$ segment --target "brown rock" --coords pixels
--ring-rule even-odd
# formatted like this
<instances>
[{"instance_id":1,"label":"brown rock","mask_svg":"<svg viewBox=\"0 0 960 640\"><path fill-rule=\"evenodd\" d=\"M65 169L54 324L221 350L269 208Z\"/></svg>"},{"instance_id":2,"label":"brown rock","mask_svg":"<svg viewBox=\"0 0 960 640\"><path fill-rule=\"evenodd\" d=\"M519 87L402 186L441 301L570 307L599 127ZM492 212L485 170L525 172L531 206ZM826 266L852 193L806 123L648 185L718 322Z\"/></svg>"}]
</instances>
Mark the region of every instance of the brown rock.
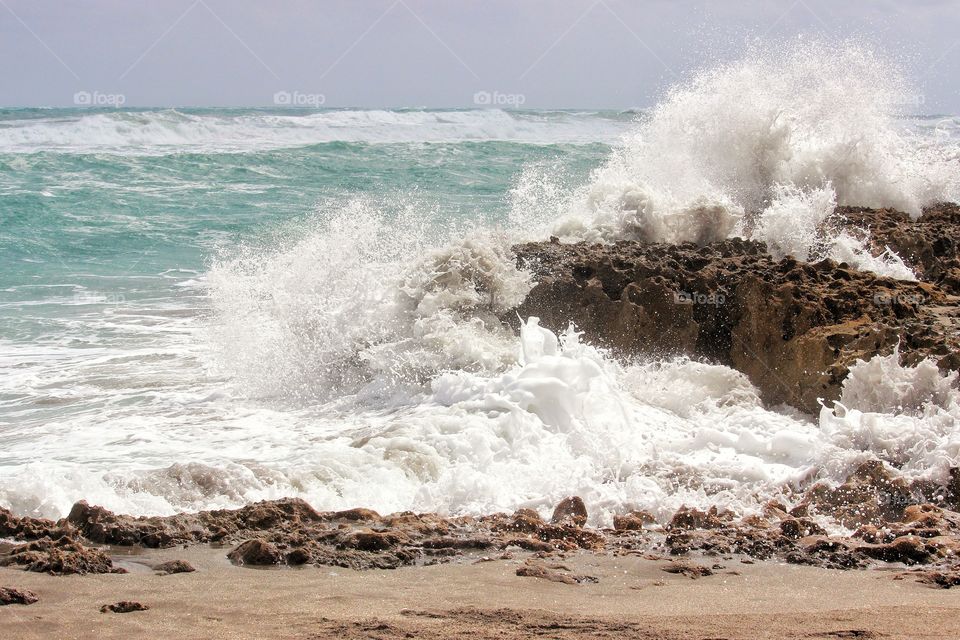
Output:
<instances>
[{"instance_id":1,"label":"brown rock","mask_svg":"<svg viewBox=\"0 0 960 640\"><path fill-rule=\"evenodd\" d=\"M669 573L684 575L692 579L713 575L713 571L708 567L700 565L695 563L675 560L669 564L662 567L662 570Z\"/></svg>"},{"instance_id":2,"label":"brown rock","mask_svg":"<svg viewBox=\"0 0 960 640\"><path fill-rule=\"evenodd\" d=\"M889 543L876 545L863 545L856 548L857 551L869 557L887 562L902 562L906 564L922 564L930 561L933 555L932 551L921 538L914 536L902 536Z\"/></svg>"},{"instance_id":3,"label":"brown rock","mask_svg":"<svg viewBox=\"0 0 960 640\"><path fill-rule=\"evenodd\" d=\"M113 604L106 604L101 606L100 611L102 613L112 612L115 613L126 613L138 611L147 611L150 607L135 601L121 601Z\"/></svg>"},{"instance_id":4,"label":"brown rock","mask_svg":"<svg viewBox=\"0 0 960 640\"><path fill-rule=\"evenodd\" d=\"M519 532L528 533L534 533L540 531L546 523L542 519L537 512L531 509L520 509L513 514L508 528Z\"/></svg>"},{"instance_id":5,"label":"brown rock","mask_svg":"<svg viewBox=\"0 0 960 640\"><path fill-rule=\"evenodd\" d=\"M140 545L152 548L167 547L183 544L214 541L241 534L252 534L277 528L287 530L318 525L326 520L324 515L317 513L302 499L286 499L256 503L239 509L210 511L193 514L179 514L167 517L134 517L115 514L99 506L91 506L83 501L76 503L65 521L75 527L87 538L95 542L118 545Z\"/></svg>"},{"instance_id":6,"label":"brown rock","mask_svg":"<svg viewBox=\"0 0 960 640\"><path fill-rule=\"evenodd\" d=\"M805 504L800 504L789 510L788 514L794 517L801 518L809 516L809 505Z\"/></svg>"},{"instance_id":7,"label":"brown rock","mask_svg":"<svg viewBox=\"0 0 960 640\"><path fill-rule=\"evenodd\" d=\"M368 529L351 532L343 537L343 546L364 551L385 551L401 545L408 544L410 540L409 536L401 531L392 530L382 531L375 531Z\"/></svg>"},{"instance_id":8,"label":"brown rock","mask_svg":"<svg viewBox=\"0 0 960 640\"><path fill-rule=\"evenodd\" d=\"M895 539L895 535L888 527L880 528L874 525L864 525L855 531L852 537L863 540L868 543L875 544L883 544L891 542Z\"/></svg>"},{"instance_id":9,"label":"brown rock","mask_svg":"<svg viewBox=\"0 0 960 640\"><path fill-rule=\"evenodd\" d=\"M0 606L14 604L29 605L36 602L40 599L34 592L27 590L23 590L10 587L0 587Z\"/></svg>"},{"instance_id":10,"label":"brown rock","mask_svg":"<svg viewBox=\"0 0 960 640\"><path fill-rule=\"evenodd\" d=\"M952 569L942 570L920 571L914 574L917 576L917 581L932 586L930 587L948 589L960 586L960 565Z\"/></svg>"},{"instance_id":11,"label":"brown rock","mask_svg":"<svg viewBox=\"0 0 960 640\"><path fill-rule=\"evenodd\" d=\"M813 535L826 535L826 531L816 523L807 518L787 518L780 522L780 529L784 536L793 539L798 539Z\"/></svg>"},{"instance_id":12,"label":"brown rock","mask_svg":"<svg viewBox=\"0 0 960 640\"><path fill-rule=\"evenodd\" d=\"M549 566L536 563L527 563L520 566L516 571L516 575L522 577L532 577L560 583L573 585L577 584L594 583L599 582L599 579L593 576L583 575L571 573L568 568L557 565Z\"/></svg>"},{"instance_id":13,"label":"brown rock","mask_svg":"<svg viewBox=\"0 0 960 640\"><path fill-rule=\"evenodd\" d=\"M763 512L763 517L770 519L775 519L780 520L786 518L788 515L787 507L782 503L774 500L770 500L764 505Z\"/></svg>"},{"instance_id":14,"label":"brown rock","mask_svg":"<svg viewBox=\"0 0 960 640\"><path fill-rule=\"evenodd\" d=\"M228 558L237 564L245 565L260 566L279 564L281 562L282 556L278 549L272 544L262 539L252 539L244 542L227 554Z\"/></svg>"},{"instance_id":15,"label":"brown rock","mask_svg":"<svg viewBox=\"0 0 960 640\"><path fill-rule=\"evenodd\" d=\"M194 572L195 568L189 563L183 560L173 560L155 566L154 570L163 574L170 574Z\"/></svg>"},{"instance_id":16,"label":"brown rock","mask_svg":"<svg viewBox=\"0 0 960 640\"><path fill-rule=\"evenodd\" d=\"M50 520L40 518L20 517L15 516L12 512L0 507L0 538L9 538L17 540L34 540L46 537L54 539L70 533L69 529L62 527Z\"/></svg>"},{"instance_id":17,"label":"brown rock","mask_svg":"<svg viewBox=\"0 0 960 640\"><path fill-rule=\"evenodd\" d=\"M944 509L931 504L918 504L909 506L903 511L902 522L908 525L910 529L920 535L925 531L930 533L925 537L930 537L949 534L960 535L960 513Z\"/></svg>"},{"instance_id":18,"label":"brown rock","mask_svg":"<svg viewBox=\"0 0 960 640\"><path fill-rule=\"evenodd\" d=\"M795 549L787 552L784 559L789 563L816 566L825 568L846 570L865 567L868 560L867 556L856 550L848 540L833 538L822 535L814 535L797 540Z\"/></svg>"},{"instance_id":19,"label":"brown rock","mask_svg":"<svg viewBox=\"0 0 960 640\"><path fill-rule=\"evenodd\" d=\"M485 549L494 545L494 541L490 538L485 536L473 536L467 535L462 537L454 537L450 536L438 538L431 538L427 539L422 542L423 547L429 549Z\"/></svg>"},{"instance_id":20,"label":"brown rock","mask_svg":"<svg viewBox=\"0 0 960 640\"><path fill-rule=\"evenodd\" d=\"M586 524L588 516L587 510L583 501L580 497L574 496L563 499L556 507L550 521L551 524L568 524L578 527L582 527Z\"/></svg>"},{"instance_id":21,"label":"brown rock","mask_svg":"<svg viewBox=\"0 0 960 640\"><path fill-rule=\"evenodd\" d=\"M305 549L301 548L297 548L288 552L285 556L286 563L292 566L305 564L311 560L310 553Z\"/></svg>"},{"instance_id":22,"label":"brown rock","mask_svg":"<svg viewBox=\"0 0 960 640\"><path fill-rule=\"evenodd\" d=\"M642 530L645 525L655 524L655 520L651 514L641 511L633 511L625 515L615 515L613 519L614 529L619 531Z\"/></svg>"},{"instance_id":23,"label":"brown rock","mask_svg":"<svg viewBox=\"0 0 960 640\"><path fill-rule=\"evenodd\" d=\"M908 484L900 478L895 478L881 461L869 461L864 463L841 485L834 489L823 483L816 484L805 494L803 502L821 513L830 515L849 528L854 528L867 524L881 525L885 522L895 522L902 518L907 507L915 501Z\"/></svg>"},{"instance_id":24,"label":"brown rock","mask_svg":"<svg viewBox=\"0 0 960 640\"><path fill-rule=\"evenodd\" d=\"M374 569L395 569L413 564L417 561L419 554L414 550L402 548L383 552L372 552L353 549L336 549L320 545L311 555L311 561L318 565L343 567L358 571Z\"/></svg>"},{"instance_id":25,"label":"brown rock","mask_svg":"<svg viewBox=\"0 0 960 640\"><path fill-rule=\"evenodd\" d=\"M674 529L688 530L703 529L714 529L724 527L727 523L720 518L716 508L711 508L707 513L694 508L681 507L672 518L669 524L669 528Z\"/></svg>"},{"instance_id":26,"label":"brown rock","mask_svg":"<svg viewBox=\"0 0 960 640\"><path fill-rule=\"evenodd\" d=\"M935 284L955 295L960 295L960 206L953 204L939 204L925 210L920 218L914 222L908 214L890 209L876 210L857 207L839 207L836 213L840 223L849 229L858 229L865 232L859 235L879 253L888 247L898 254L921 280Z\"/></svg>"},{"instance_id":27,"label":"brown rock","mask_svg":"<svg viewBox=\"0 0 960 640\"><path fill-rule=\"evenodd\" d=\"M940 558L955 558L960 557L960 538L953 536L935 536L926 539L927 549Z\"/></svg>"},{"instance_id":28,"label":"brown rock","mask_svg":"<svg viewBox=\"0 0 960 640\"><path fill-rule=\"evenodd\" d=\"M514 546L530 551L539 552L550 552L555 551L555 547L548 542L532 537L518 537L508 539L503 542L503 548Z\"/></svg>"},{"instance_id":29,"label":"brown rock","mask_svg":"<svg viewBox=\"0 0 960 640\"><path fill-rule=\"evenodd\" d=\"M435 514L416 514L412 512L405 512L381 518L382 525L387 528L400 528L423 535L446 535L450 530L450 523L444 518Z\"/></svg>"},{"instance_id":30,"label":"brown rock","mask_svg":"<svg viewBox=\"0 0 960 640\"><path fill-rule=\"evenodd\" d=\"M358 508L357 508L331 513L329 517L335 520L364 521L375 521L380 519L380 515L375 511L368 509Z\"/></svg>"}]
</instances>

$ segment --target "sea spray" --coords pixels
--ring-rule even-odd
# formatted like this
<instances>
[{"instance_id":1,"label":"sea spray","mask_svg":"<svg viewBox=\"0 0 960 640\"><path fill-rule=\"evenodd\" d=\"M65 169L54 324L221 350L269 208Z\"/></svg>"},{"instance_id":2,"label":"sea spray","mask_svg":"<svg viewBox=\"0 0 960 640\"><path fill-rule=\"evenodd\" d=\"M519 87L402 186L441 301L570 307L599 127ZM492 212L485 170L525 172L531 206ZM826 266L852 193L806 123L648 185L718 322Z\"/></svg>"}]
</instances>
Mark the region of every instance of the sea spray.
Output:
<instances>
[{"instance_id":1,"label":"sea spray","mask_svg":"<svg viewBox=\"0 0 960 640\"><path fill-rule=\"evenodd\" d=\"M918 217L923 206L959 198L960 177L951 145L930 145L928 140L907 129L898 117L908 86L896 67L869 47L852 43L832 44L816 41L800 41L792 45L754 50L739 60L708 69L673 88L639 125L572 203L569 212L553 225L552 233L573 240L638 239L648 241L705 243L735 234L767 241L775 252L788 252L805 259L836 239L819 237L820 225L836 204L897 208ZM828 249L823 257L863 256L856 265L888 275L908 276L906 268L895 260L871 261L863 248L850 246L854 239L846 237L835 252Z\"/></svg>"},{"instance_id":2,"label":"sea spray","mask_svg":"<svg viewBox=\"0 0 960 640\"><path fill-rule=\"evenodd\" d=\"M781 259L789 255L802 260L813 262L828 259L847 264L854 268L901 280L916 281L916 276L900 257L888 249L875 255L868 250L863 241L870 235L865 229L857 238L846 230L836 231L836 193L829 183L826 187L803 190L790 186L777 186L774 199L768 208L764 210L750 235L752 239L764 241L773 258Z\"/></svg>"},{"instance_id":3,"label":"sea spray","mask_svg":"<svg viewBox=\"0 0 960 640\"><path fill-rule=\"evenodd\" d=\"M507 240L490 231L425 228L422 217L407 205L396 218L384 215L373 201L357 199L317 225L314 231L283 249L262 253L246 250L217 262L208 277L219 320L212 332L220 369L234 373L237 380L251 395L297 398L306 403L357 393L388 395L404 384L421 384L442 370L497 371L514 361L513 333L500 322L499 315L520 304L532 285L529 275L517 268Z\"/></svg>"}]
</instances>

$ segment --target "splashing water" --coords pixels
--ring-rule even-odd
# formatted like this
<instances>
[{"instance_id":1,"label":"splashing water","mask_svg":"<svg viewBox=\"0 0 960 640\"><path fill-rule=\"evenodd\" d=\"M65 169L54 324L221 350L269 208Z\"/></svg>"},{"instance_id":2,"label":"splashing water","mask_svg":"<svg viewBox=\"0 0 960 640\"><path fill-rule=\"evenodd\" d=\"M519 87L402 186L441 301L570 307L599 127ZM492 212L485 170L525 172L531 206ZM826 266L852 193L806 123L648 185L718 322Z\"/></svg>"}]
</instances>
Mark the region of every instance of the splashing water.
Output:
<instances>
[{"instance_id":1,"label":"splashing water","mask_svg":"<svg viewBox=\"0 0 960 640\"><path fill-rule=\"evenodd\" d=\"M947 482L949 467L956 466L960 449L960 394L957 389L957 372L943 374L932 360L926 359L912 368L899 365L899 353L897 349L889 356L877 356L867 362L860 361L853 367L844 383L841 399L833 410L823 409L820 418L821 429L832 444L845 451L869 452L909 476L923 477L942 482Z\"/></svg>"},{"instance_id":2,"label":"splashing water","mask_svg":"<svg viewBox=\"0 0 960 640\"><path fill-rule=\"evenodd\" d=\"M222 322L215 326L212 336L219 346L221 368L237 374L247 391L256 396L277 396L309 402L349 393L384 394L405 383L421 383L445 368L497 371L513 359L513 337L496 316L520 304L532 285L528 275L518 270L504 243L479 230L448 244L431 238L452 236L455 232L424 228L423 218L414 216L409 206L398 219L388 220L376 212L373 203L357 200L287 249L264 254L248 251L215 264L209 278L213 301Z\"/></svg>"}]
</instances>

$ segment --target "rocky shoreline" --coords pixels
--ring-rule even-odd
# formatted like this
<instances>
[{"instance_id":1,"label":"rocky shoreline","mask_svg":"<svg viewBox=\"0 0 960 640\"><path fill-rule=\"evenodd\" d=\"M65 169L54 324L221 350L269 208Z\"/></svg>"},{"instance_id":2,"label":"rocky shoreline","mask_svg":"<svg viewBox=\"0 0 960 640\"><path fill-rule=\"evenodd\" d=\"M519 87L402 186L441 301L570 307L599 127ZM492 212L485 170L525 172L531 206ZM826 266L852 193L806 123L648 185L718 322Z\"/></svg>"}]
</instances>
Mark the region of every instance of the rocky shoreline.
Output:
<instances>
[{"instance_id":1,"label":"rocky shoreline","mask_svg":"<svg viewBox=\"0 0 960 640\"><path fill-rule=\"evenodd\" d=\"M114 563L119 547L155 548L211 546L240 566L301 566L340 567L359 571L500 560L521 560L517 575L571 584L590 582L593 577L574 574L557 564L569 555L583 552L606 556L637 556L668 561L663 570L696 577L710 575L716 561L738 557L744 562L769 560L834 569L859 569L892 565L906 569L921 582L946 589L960 584L960 468L952 469L949 485L909 484L893 475L881 462L866 462L837 488L819 482L797 497L793 507L770 501L761 513L743 517L713 508L707 511L681 507L666 524L657 524L648 513L633 512L616 516L612 527L589 527L587 506L575 495L559 503L548 521L531 509L474 517L453 517L407 512L385 515L366 509L319 513L299 498L264 502L233 510L208 511L164 517L130 517L79 501L61 521L16 516L0 509L0 537L13 541L0 545L0 565L56 575L126 572ZM189 563L173 561L153 568L163 574L192 572ZM853 533L829 534L820 523L827 521L841 523Z\"/></svg>"}]
</instances>

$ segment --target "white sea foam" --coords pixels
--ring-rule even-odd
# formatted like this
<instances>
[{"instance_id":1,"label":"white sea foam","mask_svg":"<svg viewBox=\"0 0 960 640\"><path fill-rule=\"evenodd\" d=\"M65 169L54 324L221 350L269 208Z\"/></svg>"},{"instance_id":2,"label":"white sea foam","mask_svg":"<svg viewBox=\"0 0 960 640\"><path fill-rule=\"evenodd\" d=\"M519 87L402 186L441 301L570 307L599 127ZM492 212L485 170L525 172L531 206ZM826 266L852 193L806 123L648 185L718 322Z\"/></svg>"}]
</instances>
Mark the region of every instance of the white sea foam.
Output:
<instances>
[{"instance_id":1,"label":"white sea foam","mask_svg":"<svg viewBox=\"0 0 960 640\"><path fill-rule=\"evenodd\" d=\"M288 495L302 496L319 508L341 508L361 504L385 511L411 509L472 514L528 506L545 512L560 497L575 492L589 502L594 523L608 523L612 513L639 507L667 519L678 506L718 504L748 514L769 498L819 479L838 482L862 461L876 457L899 466L907 476L940 478L960 454L957 426L958 396L953 380L925 364L904 368L891 359L858 365L844 392L845 407L823 410L819 423L762 408L755 389L741 374L726 368L681 360L624 367L588 345L572 329L557 337L530 318L522 327L517 361L499 374L450 371L434 378L423 392L392 403L390 411L304 412L242 408L233 400L207 400L199 406L218 414L222 430L175 429L139 421L114 426L140 436L131 444L122 438L99 449L101 455L117 455L122 447L136 446L142 465L122 470L99 467L92 461L59 464L35 463L5 476L3 500L21 510L61 515L79 495L114 509L137 513L170 513L177 510L222 507ZM156 469L150 461L168 458L172 448L193 461ZM72 430L66 440L80 452L92 446Z\"/></svg>"},{"instance_id":2,"label":"white sea foam","mask_svg":"<svg viewBox=\"0 0 960 640\"><path fill-rule=\"evenodd\" d=\"M957 387L957 372L943 374L932 360L925 360L913 367L905 367L899 364L899 353L897 349L892 354L857 362L844 382L842 397L833 410L823 409L820 418L821 430L831 444L846 452L862 451L891 464L908 476L927 478L942 482L948 481L948 470L960 460L960 394Z\"/></svg>"},{"instance_id":3,"label":"white sea foam","mask_svg":"<svg viewBox=\"0 0 960 640\"><path fill-rule=\"evenodd\" d=\"M778 186L773 201L763 212L750 236L755 239L764 241L773 257L780 259L788 255L807 261L818 261L828 257L839 263L845 262L855 268L902 280L915 281L916 276L900 257L890 250L874 254L866 248L863 241L846 231L832 231L824 225L833 214L837 205L835 192L830 186L803 191L794 187Z\"/></svg>"}]
</instances>

